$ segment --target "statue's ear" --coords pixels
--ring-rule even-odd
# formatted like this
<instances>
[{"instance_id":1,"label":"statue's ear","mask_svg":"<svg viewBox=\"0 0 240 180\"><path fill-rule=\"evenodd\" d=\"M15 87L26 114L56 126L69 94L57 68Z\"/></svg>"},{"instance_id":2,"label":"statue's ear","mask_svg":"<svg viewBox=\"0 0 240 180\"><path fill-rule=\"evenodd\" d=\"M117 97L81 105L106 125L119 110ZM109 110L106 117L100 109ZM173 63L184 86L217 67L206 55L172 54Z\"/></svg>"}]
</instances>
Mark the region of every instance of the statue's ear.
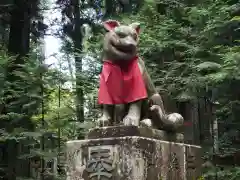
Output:
<instances>
[{"instance_id":1,"label":"statue's ear","mask_svg":"<svg viewBox=\"0 0 240 180\"><path fill-rule=\"evenodd\" d=\"M136 30L137 34L141 33L140 32L140 23L136 22L129 25Z\"/></svg>"},{"instance_id":2,"label":"statue's ear","mask_svg":"<svg viewBox=\"0 0 240 180\"><path fill-rule=\"evenodd\" d=\"M103 25L106 30L109 31L113 30L114 28L120 25L120 23L118 21L114 20L109 20L104 22L103 21Z\"/></svg>"}]
</instances>

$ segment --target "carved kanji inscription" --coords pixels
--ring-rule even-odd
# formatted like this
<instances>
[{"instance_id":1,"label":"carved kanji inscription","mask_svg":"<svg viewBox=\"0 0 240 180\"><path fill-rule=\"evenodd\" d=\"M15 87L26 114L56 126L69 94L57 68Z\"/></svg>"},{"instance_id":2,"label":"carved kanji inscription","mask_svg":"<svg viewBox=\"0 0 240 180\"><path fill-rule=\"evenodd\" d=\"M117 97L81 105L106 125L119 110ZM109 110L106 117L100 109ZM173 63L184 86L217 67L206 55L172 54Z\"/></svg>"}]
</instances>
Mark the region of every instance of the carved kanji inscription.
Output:
<instances>
[{"instance_id":1,"label":"carved kanji inscription","mask_svg":"<svg viewBox=\"0 0 240 180\"><path fill-rule=\"evenodd\" d=\"M113 165L112 167L113 162L110 158L110 150L108 149L94 149L96 150L91 150L90 154L90 158L88 162L87 163L86 171L89 173L89 177L90 179L94 179L101 180L103 176L106 179L111 179L112 177Z\"/></svg>"}]
</instances>

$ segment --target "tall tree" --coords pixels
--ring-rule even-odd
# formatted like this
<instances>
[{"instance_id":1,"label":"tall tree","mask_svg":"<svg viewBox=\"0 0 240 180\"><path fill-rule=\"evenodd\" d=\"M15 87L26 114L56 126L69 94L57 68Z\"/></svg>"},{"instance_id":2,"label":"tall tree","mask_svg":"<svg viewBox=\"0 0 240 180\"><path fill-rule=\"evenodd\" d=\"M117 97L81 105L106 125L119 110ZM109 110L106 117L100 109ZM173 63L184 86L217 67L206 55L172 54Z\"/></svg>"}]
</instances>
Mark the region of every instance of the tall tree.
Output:
<instances>
[{"instance_id":1,"label":"tall tree","mask_svg":"<svg viewBox=\"0 0 240 180\"><path fill-rule=\"evenodd\" d=\"M81 22L80 5L79 0L71 0L71 2L73 9L73 17L74 15L73 24L74 25L73 32L74 52L75 63L76 73L76 88L77 102L76 107L77 117L78 121L83 122L84 120L84 101L83 86L81 77L82 73L82 39L81 28L83 24L82 20Z\"/></svg>"},{"instance_id":2,"label":"tall tree","mask_svg":"<svg viewBox=\"0 0 240 180\"><path fill-rule=\"evenodd\" d=\"M66 43L68 47L68 51L65 53L68 53L73 54L75 62L75 67L76 87L76 116L78 121L83 122L84 120L84 96L82 80L82 39L81 28L82 26L85 22L81 14L84 8L84 1L74 0L58 0L57 3L61 7L63 23L63 33L61 37Z\"/></svg>"},{"instance_id":3,"label":"tall tree","mask_svg":"<svg viewBox=\"0 0 240 180\"><path fill-rule=\"evenodd\" d=\"M24 0L22 1L15 0L13 3L13 7L11 13L10 29L8 46L8 50L11 55L17 56L10 66L8 66L6 78L12 85L9 89L18 91L20 87L16 87L14 82L19 81L19 77L13 73L18 69L19 69L21 65L24 65L24 56L28 55L29 50L30 34L30 17L31 19L30 12L30 3ZM16 160L17 153L16 142L12 140L7 141L7 150L8 154L7 158L8 164L8 179L16 180L16 167L15 165L17 161ZM4 104L11 105L16 101L16 98L10 91L6 92L5 96L10 96ZM19 107L12 108L5 106L4 111L5 114L12 112L16 113L21 114L21 110ZM16 105L19 106L21 104Z\"/></svg>"},{"instance_id":4,"label":"tall tree","mask_svg":"<svg viewBox=\"0 0 240 180\"><path fill-rule=\"evenodd\" d=\"M32 1L30 2L26 0L21 1L15 0L13 2L10 14L11 15L10 20L10 28L8 46L8 51L10 55L15 57L11 63L9 63L6 74L6 81L11 82L11 91L5 91L5 96L10 98L6 99L4 111L3 113L15 112L21 114L22 110L19 107L22 102L18 99L23 97L17 97L12 94L13 91L16 90L16 92L20 90L18 86L18 82L21 82L21 77L15 72L23 72L23 67L25 63L25 59L29 52L30 48L29 43L30 45L30 36L31 18L33 17L33 13L36 9L37 1Z\"/></svg>"},{"instance_id":5,"label":"tall tree","mask_svg":"<svg viewBox=\"0 0 240 180\"><path fill-rule=\"evenodd\" d=\"M30 119L32 115L36 112L36 106L30 110L30 108L24 108L25 105L31 102L33 105L35 100L39 102L39 98L35 96L35 99L30 93L34 89L36 93L40 89L37 86L33 87L34 83L30 85L26 78L32 76L26 76L28 73L26 66L29 62L25 61L30 51L30 45L31 23L32 18L37 14L37 10L38 0L35 0L30 2L26 0L21 1L15 0L9 2L8 6L10 6L9 15L9 28L10 26L8 45L8 54L13 57L10 59L12 60L7 63L5 77L5 82L3 86L4 96L3 102L4 106L3 107L1 119L5 120L5 121L1 121L1 127L3 126L8 133L14 132L14 129L21 127L33 130L34 126ZM6 160L8 164L7 179L10 179L14 180L19 173L18 168L19 168L17 159L18 153L18 143L14 140L7 140L6 143ZM27 171L21 171L19 174L28 173L28 169ZM8 121L6 121L7 116Z\"/></svg>"}]
</instances>

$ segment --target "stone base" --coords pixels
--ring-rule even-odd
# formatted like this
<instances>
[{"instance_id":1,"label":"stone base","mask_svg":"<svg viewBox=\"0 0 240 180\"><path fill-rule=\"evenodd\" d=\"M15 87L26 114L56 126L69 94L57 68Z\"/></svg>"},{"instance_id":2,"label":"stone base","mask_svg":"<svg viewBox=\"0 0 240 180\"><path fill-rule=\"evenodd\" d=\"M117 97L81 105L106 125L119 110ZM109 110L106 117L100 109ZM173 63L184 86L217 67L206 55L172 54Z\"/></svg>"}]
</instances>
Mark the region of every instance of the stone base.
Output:
<instances>
[{"instance_id":1,"label":"stone base","mask_svg":"<svg viewBox=\"0 0 240 180\"><path fill-rule=\"evenodd\" d=\"M91 139L108 138L119 137L134 136L150 138L167 141L183 143L184 142L184 138L183 134L179 133L174 133L168 132L161 130L154 129L146 127L128 126L109 126L111 127L97 128L90 129L88 134L86 137L86 139Z\"/></svg>"},{"instance_id":2,"label":"stone base","mask_svg":"<svg viewBox=\"0 0 240 180\"><path fill-rule=\"evenodd\" d=\"M71 141L67 142L67 180L196 180L200 175L200 168L201 164L200 159L200 147L179 143L137 136L116 137L108 137L96 139L80 140ZM96 131L104 131L103 128ZM92 136L90 131L90 136Z\"/></svg>"}]
</instances>

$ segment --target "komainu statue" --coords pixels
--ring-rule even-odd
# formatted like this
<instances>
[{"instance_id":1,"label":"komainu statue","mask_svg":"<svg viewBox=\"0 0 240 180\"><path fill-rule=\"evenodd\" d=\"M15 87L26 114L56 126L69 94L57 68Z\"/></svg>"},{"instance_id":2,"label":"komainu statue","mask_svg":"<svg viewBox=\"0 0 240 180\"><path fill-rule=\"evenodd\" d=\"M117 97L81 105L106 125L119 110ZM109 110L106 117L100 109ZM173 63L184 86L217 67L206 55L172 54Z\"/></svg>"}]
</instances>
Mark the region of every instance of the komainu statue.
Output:
<instances>
[{"instance_id":1,"label":"komainu statue","mask_svg":"<svg viewBox=\"0 0 240 180\"><path fill-rule=\"evenodd\" d=\"M176 130L183 125L183 118L179 113L166 114L160 94L157 91L147 71L143 60L138 56L137 49L140 27L139 23L133 23L129 25L122 25L118 22L113 20L109 20L103 23L104 27L108 31L106 34L104 39L103 56L103 64L102 71L100 75L100 80L98 96L98 103L102 105L102 115L98 120L99 126L104 126L115 125L121 123L125 125L130 125L137 126L142 125L158 129L171 130Z\"/></svg>"}]
</instances>

